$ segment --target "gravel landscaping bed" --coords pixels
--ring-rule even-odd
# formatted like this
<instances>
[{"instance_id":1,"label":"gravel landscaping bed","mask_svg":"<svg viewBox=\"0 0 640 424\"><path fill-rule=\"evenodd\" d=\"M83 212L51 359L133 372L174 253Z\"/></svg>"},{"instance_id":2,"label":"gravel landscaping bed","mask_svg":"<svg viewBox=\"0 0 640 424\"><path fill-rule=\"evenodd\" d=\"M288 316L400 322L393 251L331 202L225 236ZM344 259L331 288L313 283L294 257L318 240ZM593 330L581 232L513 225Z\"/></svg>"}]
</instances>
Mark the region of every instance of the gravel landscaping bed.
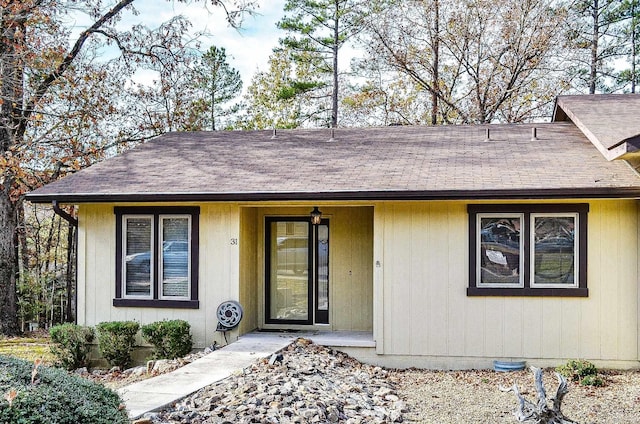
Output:
<instances>
[{"instance_id":1,"label":"gravel landscaping bed","mask_svg":"<svg viewBox=\"0 0 640 424\"><path fill-rule=\"evenodd\" d=\"M261 361L216 384L206 387L163 411L146 415L146 423L307 423L311 422L372 423L517 423L513 413L518 403L515 394L499 391L499 386L509 387L516 383L525 398L534 400L536 396L532 373L528 371L501 373L487 370L465 371L388 370L361 363L343 353L314 344L304 339L299 339L274 358ZM602 374L605 381L605 387L587 387L570 382L568 395L564 399L562 410L567 417L583 424L592 423L623 424L640 423L640 371L609 371ZM552 370L545 370L544 380L549 399L555 392L557 384Z\"/></svg>"},{"instance_id":2,"label":"gravel landscaping bed","mask_svg":"<svg viewBox=\"0 0 640 424\"><path fill-rule=\"evenodd\" d=\"M517 406L517 399L513 392L505 393L499 390L499 386L510 387L516 382L522 395L529 400L535 400L537 396L533 380L533 374L529 371L522 371L503 373L485 370L481 371L448 371L444 372L420 370L392 371L388 379L397 386L397 394L406 402L408 411L405 415L405 422L416 423L517 423L513 413ZM581 386L575 383L569 383L569 392L563 400L562 413L568 418L580 423L633 424L640 422L640 371L634 371L609 371L602 374L606 385L602 387ZM548 400L555 394L557 383L553 371L549 369L544 371L544 381Z\"/></svg>"}]
</instances>

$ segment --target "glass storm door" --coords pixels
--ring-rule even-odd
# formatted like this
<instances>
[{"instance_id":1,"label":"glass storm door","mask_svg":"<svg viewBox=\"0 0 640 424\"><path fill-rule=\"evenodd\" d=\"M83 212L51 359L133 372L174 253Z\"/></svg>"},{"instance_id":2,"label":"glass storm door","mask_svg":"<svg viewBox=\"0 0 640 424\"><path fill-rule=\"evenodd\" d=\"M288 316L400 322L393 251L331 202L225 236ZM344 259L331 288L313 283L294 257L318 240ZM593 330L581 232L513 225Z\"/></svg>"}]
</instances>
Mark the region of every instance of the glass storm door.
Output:
<instances>
[{"instance_id":1,"label":"glass storm door","mask_svg":"<svg viewBox=\"0 0 640 424\"><path fill-rule=\"evenodd\" d=\"M329 310L329 230L327 219L317 226L312 226L307 217L304 218L268 218L266 222L266 287L265 299L266 323L297 324L310 325L315 323L328 324Z\"/></svg>"}]
</instances>

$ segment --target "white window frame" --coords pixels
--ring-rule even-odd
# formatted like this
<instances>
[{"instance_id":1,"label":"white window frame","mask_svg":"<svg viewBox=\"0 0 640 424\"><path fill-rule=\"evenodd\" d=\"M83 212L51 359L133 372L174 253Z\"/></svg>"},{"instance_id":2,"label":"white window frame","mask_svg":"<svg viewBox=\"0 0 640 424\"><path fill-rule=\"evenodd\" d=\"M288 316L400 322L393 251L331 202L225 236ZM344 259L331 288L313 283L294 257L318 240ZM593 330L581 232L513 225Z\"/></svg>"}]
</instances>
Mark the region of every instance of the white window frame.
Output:
<instances>
[{"instance_id":1,"label":"white window frame","mask_svg":"<svg viewBox=\"0 0 640 424\"><path fill-rule=\"evenodd\" d=\"M155 277L154 254L153 250L155 245L154 234L154 216L149 214L122 214L122 268L121 281L123 282L122 287L122 298L127 299L154 299L154 286L153 282ZM127 239L128 219L140 219L142 218L146 218L150 220L150 230L151 234L150 241L150 277L150 289L148 295L143 295L127 294L127 281L126 277L127 273L127 264L126 260L127 254Z\"/></svg>"},{"instance_id":2,"label":"white window frame","mask_svg":"<svg viewBox=\"0 0 640 424\"><path fill-rule=\"evenodd\" d=\"M567 213L531 213L529 225L530 229L530 288L578 288L580 279L579 270L580 259L579 257L580 253L579 244L580 231L577 230L580 228L579 217L579 213L565 212ZM574 279L572 284L546 283L536 283L535 278L535 217L568 218L570 217L574 219L574 242L573 246L574 254Z\"/></svg>"},{"instance_id":3,"label":"white window frame","mask_svg":"<svg viewBox=\"0 0 640 424\"><path fill-rule=\"evenodd\" d=\"M158 299L163 300L187 300L191 299L191 260L192 256L191 245L192 242L191 237L192 224L191 219L191 215L185 214L162 214L158 216L159 239L158 244L158 268L159 272L158 281ZM187 274L187 292L186 296L176 296L164 295L163 258L163 246L164 242L163 237L163 227L164 219L170 219L172 218L187 219L188 225L188 250L187 265L188 269Z\"/></svg>"},{"instance_id":4,"label":"white window frame","mask_svg":"<svg viewBox=\"0 0 640 424\"><path fill-rule=\"evenodd\" d=\"M524 213L480 213L476 214L476 250L476 284L478 288L524 288L524 270L525 264L524 235L522 231L525 217ZM481 223L483 218L518 218L520 222L519 264L519 280L517 284L511 283L482 283L482 256Z\"/></svg>"}]
</instances>

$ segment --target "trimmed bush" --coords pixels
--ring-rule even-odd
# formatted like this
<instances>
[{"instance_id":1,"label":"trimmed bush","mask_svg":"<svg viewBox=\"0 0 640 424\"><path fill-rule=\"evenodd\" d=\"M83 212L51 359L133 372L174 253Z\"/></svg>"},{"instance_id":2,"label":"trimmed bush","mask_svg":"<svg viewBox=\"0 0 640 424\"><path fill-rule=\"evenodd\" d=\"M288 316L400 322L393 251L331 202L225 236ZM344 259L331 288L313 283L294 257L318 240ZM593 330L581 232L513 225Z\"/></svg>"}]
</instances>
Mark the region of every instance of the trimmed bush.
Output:
<instances>
[{"instance_id":1,"label":"trimmed bush","mask_svg":"<svg viewBox=\"0 0 640 424\"><path fill-rule=\"evenodd\" d=\"M597 375L598 371L594 364L585 360L570 360L565 364L557 367L556 371L574 382L580 382L581 385L600 386L604 386L604 381Z\"/></svg>"},{"instance_id":2,"label":"trimmed bush","mask_svg":"<svg viewBox=\"0 0 640 424\"><path fill-rule=\"evenodd\" d=\"M56 358L56 364L63 367L68 370L72 370L84 367L88 367L91 348L90 344L94 339L94 332L92 328L66 323L68 324L57 325L50 328L49 333L52 341L51 352Z\"/></svg>"},{"instance_id":3,"label":"trimmed bush","mask_svg":"<svg viewBox=\"0 0 640 424\"><path fill-rule=\"evenodd\" d=\"M193 345L190 330L190 324L183 320L157 321L156 322L142 326L142 336L146 341L154 346L152 357L154 359L173 359L187 355L191 350Z\"/></svg>"},{"instance_id":4,"label":"trimmed bush","mask_svg":"<svg viewBox=\"0 0 640 424\"><path fill-rule=\"evenodd\" d=\"M34 381L32 385L32 373L35 365L30 362L0 355L0 423L28 424L45 423L68 424L82 423L111 424L129 423L125 408L120 407L121 401L117 394L101 385L68 373L61 369L39 366L34 374Z\"/></svg>"},{"instance_id":5,"label":"trimmed bush","mask_svg":"<svg viewBox=\"0 0 640 424\"><path fill-rule=\"evenodd\" d=\"M125 370L132 363L132 354L135 343L135 336L139 329L139 323L132 321L114 321L112 322L102 322L96 326L99 342L99 348L103 357L113 366L117 366Z\"/></svg>"}]
</instances>

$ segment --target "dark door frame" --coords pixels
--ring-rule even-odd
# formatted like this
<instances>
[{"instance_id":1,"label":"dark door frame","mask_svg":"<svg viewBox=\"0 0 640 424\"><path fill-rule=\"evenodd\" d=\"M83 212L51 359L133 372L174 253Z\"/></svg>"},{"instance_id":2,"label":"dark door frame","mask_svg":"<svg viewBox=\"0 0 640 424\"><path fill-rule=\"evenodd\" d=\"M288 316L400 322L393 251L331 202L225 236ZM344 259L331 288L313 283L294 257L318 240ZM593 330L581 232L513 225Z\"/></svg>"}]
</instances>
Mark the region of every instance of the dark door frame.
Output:
<instances>
[{"instance_id":1,"label":"dark door frame","mask_svg":"<svg viewBox=\"0 0 640 424\"><path fill-rule=\"evenodd\" d=\"M316 245L318 237L318 228L310 223L308 217L300 216L270 216L265 218L265 262L265 283L264 292L265 296L264 313L265 324L312 325L316 323L321 324L329 324L329 298L328 305L326 312L317 310L318 286L316 283L318 276L318 267L313 265L318 263L318 250ZM271 254L272 235L271 224L275 222L304 222L308 223L308 241L307 290L308 294L307 303L307 320L275 319L270 317L271 299L271 271L272 261ZM329 219L322 219L321 225L329 225ZM327 260L327 279L329 274L329 264ZM330 281L328 281L328 293L330 293Z\"/></svg>"}]
</instances>

